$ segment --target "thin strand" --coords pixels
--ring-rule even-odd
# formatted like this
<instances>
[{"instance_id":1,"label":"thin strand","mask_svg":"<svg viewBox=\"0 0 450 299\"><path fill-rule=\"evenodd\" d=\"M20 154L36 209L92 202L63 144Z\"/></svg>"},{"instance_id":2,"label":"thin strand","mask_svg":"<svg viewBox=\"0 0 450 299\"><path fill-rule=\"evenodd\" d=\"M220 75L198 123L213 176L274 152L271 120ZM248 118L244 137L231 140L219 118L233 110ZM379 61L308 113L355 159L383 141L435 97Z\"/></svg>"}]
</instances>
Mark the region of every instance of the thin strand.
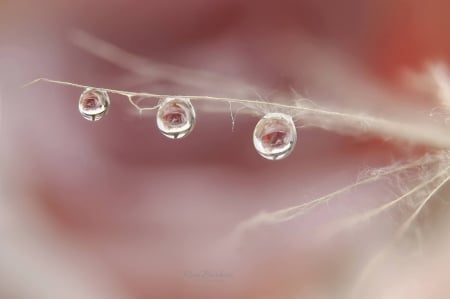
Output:
<instances>
[{"instance_id":1,"label":"thin strand","mask_svg":"<svg viewBox=\"0 0 450 299\"><path fill-rule=\"evenodd\" d=\"M285 222L304 214L317 206L328 202L336 197L360 186L366 184L376 181L383 177L391 175L409 169L434 163L441 162L441 156L435 156L425 162L423 158L403 165L399 167L390 169L371 177L364 179L321 197L299 205L291 207L268 213L267 212L263 212L239 224L235 230L238 234L250 228L253 228L263 224L272 224Z\"/></svg>"},{"instance_id":2,"label":"thin strand","mask_svg":"<svg viewBox=\"0 0 450 299\"><path fill-rule=\"evenodd\" d=\"M235 126L235 116L233 112L233 109L232 104L233 103L229 102L230 115L232 124L232 132L234 132Z\"/></svg>"},{"instance_id":3,"label":"thin strand","mask_svg":"<svg viewBox=\"0 0 450 299\"><path fill-rule=\"evenodd\" d=\"M158 99L168 97L190 98L192 100L202 100L214 102L221 102L236 103L258 107L276 108L282 112L288 110L289 114L300 118L310 126L314 126L348 135L368 134L369 133L383 137L388 139L408 141L414 143L442 149L446 148L450 148L450 140L448 137L448 130L439 130L435 127L431 128L427 127L423 124L407 124L369 116L331 111L323 109L261 101L250 99L241 99L221 97L203 96L181 96L165 95L142 92L134 92L103 88L98 88L110 93L117 94L124 96L142 97L152 99ZM25 85L29 86L41 81L80 88L87 88L91 86L44 78L39 78ZM153 110L154 107L144 108L136 104L138 111ZM303 114L297 114L294 112L303 112ZM434 132L433 136L430 131Z\"/></svg>"},{"instance_id":4,"label":"thin strand","mask_svg":"<svg viewBox=\"0 0 450 299\"><path fill-rule=\"evenodd\" d=\"M141 115L142 111L142 110L139 105L134 102L132 96L130 96L128 95L127 97L131 105L136 108L139 112Z\"/></svg>"},{"instance_id":5,"label":"thin strand","mask_svg":"<svg viewBox=\"0 0 450 299\"><path fill-rule=\"evenodd\" d=\"M419 214L422 209L435 194L450 180L450 176L448 176L440 183L427 195L419 206L414 212L402 225L397 231L392 241L388 244L379 252L374 256L369 261L362 271L352 289L350 298L354 299L359 298L359 295L362 285L367 279L370 274L374 269L377 264L393 249L393 245L402 237L411 226L412 223ZM444 171L449 171L450 167L447 167Z\"/></svg>"},{"instance_id":6,"label":"thin strand","mask_svg":"<svg viewBox=\"0 0 450 299\"><path fill-rule=\"evenodd\" d=\"M447 176L437 187L433 189L430 193L422 202L419 206L410 217L406 220L397 233L397 238L400 238L410 227L419 214L423 209L425 206L440 189L450 180L450 176ZM446 169L447 174L450 167Z\"/></svg>"},{"instance_id":7,"label":"thin strand","mask_svg":"<svg viewBox=\"0 0 450 299\"><path fill-rule=\"evenodd\" d=\"M448 173L449 167L434 176L430 179L423 182L417 185L413 188L407 192L403 194L397 198L383 205L360 214L345 220L337 224L333 224L333 228L329 229L324 235L328 236L333 235L337 233L350 227L353 227L357 224L361 222L367 221L392 207L396 205L408 197L409 197L418 191L426 187L433 182L444 175ZM427 198L431 198L435 192L431 192ZM444 183L449 179L447 179ZM441 182L440 187L442 183ZM426 203L426 201L423 202Z\"/></svg>"},{"instance_id":8,"label":"thin strand","mask_svg":"<svg viewBox=\"0 0 450 299\"><path fill-rule=\"evenodd\" d=\"M128 96L152 98L156 99L168 97L177 97L194 99L199 100L205 100L231 103L250 104L265 105L280 108L294 109L297 110L332 116L348 117L349 118L361 119L361 117L356 115L349 114L329 111L325 110L281 104L273 102L268 102L249 99L238 99L222 97L200 96L192 96L170 95L155 94L151 93L143 92L133 92L113 89L103 88L97 88L103 90L104 90L110 93ZM37 83L41 81L74 87L81 88L93 88L90 86L74 83L64 81L54 80L46 78L38 78L24 85L24 88ZM144 108L138 108L141 109L146 109Z\"/></svg>"}]
</instances>

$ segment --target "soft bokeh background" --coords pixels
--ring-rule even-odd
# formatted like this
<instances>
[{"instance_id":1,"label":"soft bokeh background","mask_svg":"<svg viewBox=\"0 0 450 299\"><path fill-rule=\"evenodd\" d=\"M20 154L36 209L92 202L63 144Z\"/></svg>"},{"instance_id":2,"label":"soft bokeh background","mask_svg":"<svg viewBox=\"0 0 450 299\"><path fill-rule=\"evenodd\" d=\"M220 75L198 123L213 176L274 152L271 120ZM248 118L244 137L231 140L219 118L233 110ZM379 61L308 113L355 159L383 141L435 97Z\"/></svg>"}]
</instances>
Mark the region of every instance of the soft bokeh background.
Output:
<instances>
[{"instance_id":1,"label":"soft bokeh background","mask_svg":"<svg viewBox=\"0 0 450 299\"><path fill-rule=\"evenodd\" d=\"M99 123L88 123L77 112L77 100L81 90L42 83L22 89L22 85L40 76L97 86L174 94L234 95L240 91L227 89L220 81L188 86L161 77L156 82L94 56L75 45L72 38L75 30L82 30L155 62L214 72L255 86L255 92L265 99L283 100L293 95L293 90L322 104L377 111L390 105L396 109L418 104L430 110L434 104L403 84L403 69L421 70L427 61L448 61L450 57L449 19L450 1L423 1L315 1L167 0L137 1L0 1L0 79L2 146L2 194L0 209L0 298L343 298L368 255L382 244L398 221L392 215L372 223L364 230L322 243L314 242L315 228L348 213L362 210L392 191L385 183L359 189L339 201L289 223L258 228L237 239L229 237L239 223L263 210L270 211L295 205L332 191L355 181L360 171L369 167L380 167L415 155L424 149L388 142L371 136L362 140L308 128L300 130L297 148L288 159L276 162L264 161L253 149L251 134L257 118L238 113L233 131L229 113L210 113L200 110L195 131L185 140L169 140L158 133L152 113L137 115L123 98L113 96L110 114ZM366 298L445 298L429 296L429 285L419 286L411 295L400 273L395 281L376 293L367 290ZM443 261L437 259L422 266L440 277ZM435 279L433 290L445 293L445 282ZM388 269L386 273L398 273L399 269Z\"/></svg>"}]
</instances>

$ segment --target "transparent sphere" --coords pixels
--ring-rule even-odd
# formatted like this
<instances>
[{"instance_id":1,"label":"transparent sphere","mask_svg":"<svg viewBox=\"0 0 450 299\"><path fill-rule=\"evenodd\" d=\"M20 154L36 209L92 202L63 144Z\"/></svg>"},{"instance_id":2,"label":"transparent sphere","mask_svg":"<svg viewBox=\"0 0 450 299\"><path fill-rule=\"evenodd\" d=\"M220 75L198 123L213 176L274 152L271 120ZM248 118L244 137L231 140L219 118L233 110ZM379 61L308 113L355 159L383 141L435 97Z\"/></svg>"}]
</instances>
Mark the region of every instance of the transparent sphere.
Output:
<instances>
[{"instance_id":1,"label":"transparent sphere","mask_svg":"<svg viewBox=\"0 0 450 299\"><path fill-rule=\"evenodd\" d=\"M82 116L86 119L90 121L97 121L104 117L108 111L110 104L110 100L108 95L105 91L97 89L91 88L87 88L81 95L79 101L79 111Z\"/></svg>"},{"instance_id":2,"label":"transparent sphere","mask_svg":"<svg viewBox=\"0 0 450 299\"><path fill-rule=\"evenodd\" d=\"M160 105L157 114L157 124L158 128L163 135L169 138L176 139L182 138L188 135L193 129L195 125L195 119L196 117L194 108L189 99L185 98L176 98L170 97L161 100L159 104Z\"/></svg>"},{"instance_id":3,"label":"transparent sphere","mask_svg":"<svg viewBox=\"0 0 450 299\"><path fill-rule=\"evenodd\" d=\"M297 133L296 128L291 116L281 113L267 113L256 125L253 136L253 141L256 151L263 157L270 160L279 160L288 156L294 148L297 140Z\"/></svg>"}]
</instances>

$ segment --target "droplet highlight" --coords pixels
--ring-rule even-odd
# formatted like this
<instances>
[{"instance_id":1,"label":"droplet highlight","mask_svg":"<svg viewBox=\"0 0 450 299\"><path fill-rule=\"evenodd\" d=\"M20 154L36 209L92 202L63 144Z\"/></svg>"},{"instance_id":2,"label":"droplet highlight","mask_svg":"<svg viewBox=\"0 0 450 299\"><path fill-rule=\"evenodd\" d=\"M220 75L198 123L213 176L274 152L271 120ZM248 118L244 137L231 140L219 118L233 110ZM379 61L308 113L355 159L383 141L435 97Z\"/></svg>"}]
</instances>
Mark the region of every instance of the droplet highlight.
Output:
<instances>
[{"instance_id":1,"label":"droplet highlight","mask_svg":"<svg viewBox=\"0 0 450 299\"><path fill-rule=\"evenodd\" d=\"M103 90L92 88L87 88L81 95L79 101L79 111L82 117L90 121L97 121L101 119L105 116L108 111L110 104L110 100L107 92Z\"/></svg>"},{"instance_id":2,"label":"droplet highlight","mask_svg":"<svg viewBox=\"0 0 450 299\"><path fill-rule=\"evenodd\" d=\"M193 106L188 98L182 98L168 97L160 101L157 116L157 126L161 133L165 136L172 139L179 139L185 137L190 133L191 133L195 125L196 117L195 111Z\"/></svg>"},{"instance_id":3,"label":"droplet highlight","mask_svg":"<svg viewBox=\"0 0 450 299\"><path fill-rule=\"evenodd\" d=\"M253 141L256 151L263 157L270 160L279 160L287 157L293 150L297 141L297 131L291 116L281 113L267 113L256 125L253 136Z\"/></svg>"}]
</instances>

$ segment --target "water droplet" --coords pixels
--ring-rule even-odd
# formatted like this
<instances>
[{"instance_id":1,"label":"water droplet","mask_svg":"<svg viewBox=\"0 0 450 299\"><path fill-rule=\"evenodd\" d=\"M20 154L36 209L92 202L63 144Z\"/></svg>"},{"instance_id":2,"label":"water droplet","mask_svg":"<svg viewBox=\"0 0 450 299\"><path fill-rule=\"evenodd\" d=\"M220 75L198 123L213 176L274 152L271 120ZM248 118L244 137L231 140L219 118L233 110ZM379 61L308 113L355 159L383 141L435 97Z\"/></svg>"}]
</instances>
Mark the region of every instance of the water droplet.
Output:
<instances>
[{"instance_id":1,"label":"water droplet","mask_svg":"<svg viewBox=\"0 0 450 299\"><path fill-rule=\"evenodd\" d=\"M82 116L86 119L92 121L97 121L103 118L108 111L110 104L110 100L108 95L106 91L101 90L93 88L87 88L81 95L79 101L79 111Z\"/></svg>"},{"instance_id":2,"label":"water droplet","mask_svg":"<svg viewBox=\"0 0 450 299\"><path fill-rule=\"evenodd\" d=\"M194 108L189 99L185 98L176 98L170 97L161 100L159 104L160 105L157 114L157 125L161 133L168 138L177 139L187 136L193 129L195 125L195 117L196 117Z\"/></svg>"},{"instance_id":3,"label":"water droplet","mask_svg":"<svg viewBox=\"0 0 450 299\"><path fill-rule=\"evenodd\" d=\"M297 139L297 133L296 128L291 116L281 113L267 113L256 125L253 136L253 140L255 148L260 155L265 158L271 160L279 160L288 156L292 151L295 146Z\"/></svg>"}]
</instances>

